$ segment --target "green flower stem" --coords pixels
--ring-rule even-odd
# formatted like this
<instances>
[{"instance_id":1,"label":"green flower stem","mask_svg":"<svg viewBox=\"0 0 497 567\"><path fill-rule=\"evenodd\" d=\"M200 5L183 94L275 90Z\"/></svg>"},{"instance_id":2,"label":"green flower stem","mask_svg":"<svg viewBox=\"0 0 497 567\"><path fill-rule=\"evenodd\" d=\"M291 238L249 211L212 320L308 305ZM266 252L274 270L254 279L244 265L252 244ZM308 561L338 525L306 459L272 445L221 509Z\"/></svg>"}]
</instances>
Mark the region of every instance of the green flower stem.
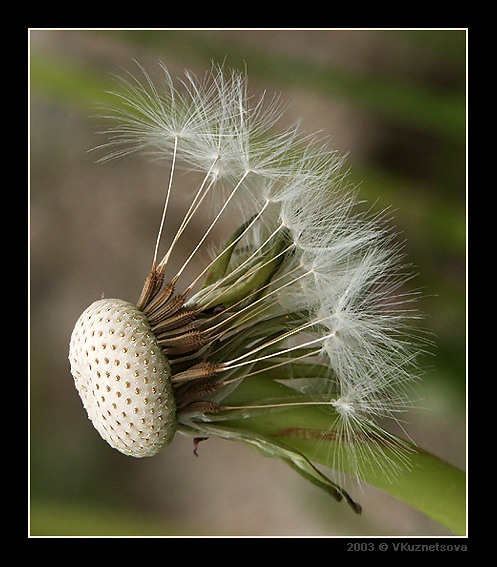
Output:
<instances>
[{"instance_id":1,"label":"green flower stem","mask_svg":"<svg viewBox=\"0 0 497 567\"><path fill-rule=\"evenodd\" d=\"M462 471L422 449L416 448L410 457L411 469L403 471L399 475L392 479L383 472L377 461L366 467L365 479L368 483L379 488L419 510L447 527L455 533L464 535L466 531L466 506L465 475ZM303 429L291 438L281 436L277 437L279 441L285 442L301 452L309 459L329 466L329 447L323 442L299 438L303 436L312 434L316 435L317 431Z\"/></svg>"},{"instance_id":2,"label":"green flower stem","mask_svg":"<svg viewBox=\"0 0 497 567\"><path fill-rule=\"evenodd\" d=\"M463 536L466 532L466 488L465 473L424 450L415 447L410 457L410 468L403 471L393 478L385 475L383 463L385 456L378 451L378 458L363 464L364 480L403 501L444 525L455 533ZM249 418L237 418L222 422L224 426L257 433L266 436L299 452L311 461L331 467L335 440L329 431L329 415L318 406L290 407L270 411L253 411ZM260 403L264 398L268 404L273 400L294 397L295 392L284 386L258 376L253 376L233 392L226 401L240 406ZM341 472L350 473L345 462ZM388 454L388 450L382 450Z\"/></svg>"}]
</instances>

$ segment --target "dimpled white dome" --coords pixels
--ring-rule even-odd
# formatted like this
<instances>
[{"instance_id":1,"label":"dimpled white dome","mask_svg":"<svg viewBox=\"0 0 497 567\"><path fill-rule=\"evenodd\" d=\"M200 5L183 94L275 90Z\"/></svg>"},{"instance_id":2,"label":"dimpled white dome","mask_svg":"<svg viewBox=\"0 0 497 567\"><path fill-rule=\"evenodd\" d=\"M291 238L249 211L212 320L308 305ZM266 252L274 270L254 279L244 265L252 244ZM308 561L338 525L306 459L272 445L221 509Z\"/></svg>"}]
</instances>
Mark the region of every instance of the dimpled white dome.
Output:
<instances>
[{"instance_id":1,"label":"dimpled white dome","mask_svg":"<svg viewBox=\"0 0 497 567\"><path fill-rule=\"evenodd\" d=\"M170 443L175 433L177 425L175 404L171 384L171 372L169 363L152 332L147 318L134 304L118 299L103 299L93 303L82 314L76 323L71 337L69 355L71 370L77 388L89 417L101 436L114 448L127 455L138 457L153 456Z\"/></svg>"}]
</instances>

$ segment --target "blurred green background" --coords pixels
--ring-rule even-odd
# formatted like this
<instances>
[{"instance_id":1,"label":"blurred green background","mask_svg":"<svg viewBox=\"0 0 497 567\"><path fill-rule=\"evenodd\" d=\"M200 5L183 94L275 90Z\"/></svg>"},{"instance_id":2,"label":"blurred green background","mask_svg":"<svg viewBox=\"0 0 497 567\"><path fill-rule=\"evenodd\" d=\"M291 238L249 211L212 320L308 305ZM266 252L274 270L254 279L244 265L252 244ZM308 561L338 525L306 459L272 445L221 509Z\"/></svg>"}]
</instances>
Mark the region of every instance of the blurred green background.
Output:
<instances>
[{"instance_id":1,"label":"blurred green background","mask_svg":"<svg viewBox=\"0 0 497 567\"><path fill-rule=\"evenodd\" d=\"M102 441L87 419L72 381L67 360L68 341L75 321L86 306L103 295L136 301L149 267L164 194L166 169L139 156L97 165L98 154L87 151L102 142L95 133L102 125L95 109L116 86L111 74L124 75L123 68L137 74L135 59L154 77L161 59L176 77L188 68L201 76L213 61L248 71L250 92L279 92L290 105L285 118L291 122L301 117L304 131L328 134L339 152L349 153L350 183L361 187L359 195L380 209L391 206L396 225L406 240L409 257L419 273L414 285L422 289L421 309L427 314L426 326L436 334L436 346L424 362L427 374L417 389L416 409L409 414L406 429L417 444L464 469L466 448L465 396L466 380L466 30L140 30L30 30L30 222L31 254L30 535L446 535L448 530L375 488L351 488L365 510L361 518L329 499L281 464L228 441L210 440L193 457L191 440L178 435L167 451L152 459L135 460L117 453Z\"/></svg>"}]
</instances>

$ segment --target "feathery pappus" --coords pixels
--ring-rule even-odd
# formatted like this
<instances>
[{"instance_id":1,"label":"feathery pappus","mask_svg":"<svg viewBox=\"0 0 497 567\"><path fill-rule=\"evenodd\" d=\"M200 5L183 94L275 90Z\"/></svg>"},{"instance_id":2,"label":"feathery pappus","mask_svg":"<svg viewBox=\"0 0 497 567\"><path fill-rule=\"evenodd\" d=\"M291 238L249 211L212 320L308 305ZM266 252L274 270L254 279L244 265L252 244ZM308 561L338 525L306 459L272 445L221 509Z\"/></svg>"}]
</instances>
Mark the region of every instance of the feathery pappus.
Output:
<instances>
[{"instance_id":1,"label":"feathery pappus","mask_svg":"<svg viewBox=\"0 0 497 567\"><path fill-rule=\"evenodd\" d=\"M69 361L77 389L94 427L112 447L131 457L153 456L169 445L177 432L192 436L196 442L212 436L245 442L266 455L282 459L307 478L359 512L361 508L341 486L315 467L309 459L290 445L251 428L251 421L266 413L318 406L327 417L327 431L334 470L360 478L364 461L381 456L385 473L393 475L408 463L409 445L386 431L381 424L386 417L396 421L409 406L409 385L418 377L417 358L424 344L412 321L421 317L413 304L417 296L403 287L412 276L397 238L383 215L358 210L355 192L347 188L344 158L318 137L302 134L300 124L278 129L283 110L279 97L250 97L245 74L214 66L201 79L187 72L182 80L174 81L164 65L162 85L154 83L141 67L142 79L128 75L106 117L112 120L103 148L108 160L139 151L167 162L168 176L164 204L149 274L134 304L120 299L97 299L77 320L70 342ZM211 241L215 226L230 214L240 218L239 228L212 255L192 281L184 281L186 266ZM182 221L174 235L168 228L168 207L179 170L192 179L191 195ZM171 274L170 263L189 225L210 214L205 231ZM235 393L252 379L278 384L278 396L244 403ZM158 253L167 240L167 251Z\"/></svg>"}]
</instances>

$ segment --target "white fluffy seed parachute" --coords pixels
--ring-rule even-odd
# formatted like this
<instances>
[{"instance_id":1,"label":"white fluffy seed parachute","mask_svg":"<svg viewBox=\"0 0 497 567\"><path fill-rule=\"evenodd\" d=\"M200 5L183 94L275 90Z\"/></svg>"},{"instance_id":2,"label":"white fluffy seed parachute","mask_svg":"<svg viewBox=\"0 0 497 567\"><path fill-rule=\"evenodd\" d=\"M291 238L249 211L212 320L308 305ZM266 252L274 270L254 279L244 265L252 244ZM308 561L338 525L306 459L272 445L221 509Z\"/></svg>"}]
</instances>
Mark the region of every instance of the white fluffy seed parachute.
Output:
<instances>
[{"instance_id":1,"label":"white fluffy seed parachute","mask_svg":"<svg viewBox=\"0 0 497 567\"><path fill-rule=\"evenodd\" d=\"M249 97L245 75L214 66L201 80L189 72L176 84L162 64L162 84L153 81L141 67L142 79L128 76L106 116L112 121L104 144L105 160L140 151L166 161L168 170L165 198L149 274L136 304L113 299L96 301L81 315L72 334L69 357L75 382L89 416L101 436L120 452L137 457L152 456L168 445L178 431L200 439L215 436L246 442L266 455L279 457L339 500L344 497L357 513L361 509L340 486L318 471L301 453L250 426L262 414L316 406L328 416L322 442L329 439L334 469L359 478L369 459L380 457L383 472L392 476L408 463L409 446L383 430L379 424L388 418L398 422L409 405L409 385L419 376L416 361L424 342L412 322L420 317L414 305L416 294L404 289L411 276L400 246L384 215L360 211L342 169L344 158L315 136L303 135L298 124L278 130L282 107L278 98ZM228 217L241 219L231 239L219 246L192 281L182 282L187 265L210 244L214 227ZM168 231L169 205L179 170L192 180L190 199L176 233ZM177 244L192 223L210 216L203 234L173 265L180 267L170 274L170 258L179 254ZM249 386L261 382L284 388L285 396L254 395ZM239 394L247 384L247 396ZM167 250L158 255L167 240Z\"/></svg>"}]
</instances>

